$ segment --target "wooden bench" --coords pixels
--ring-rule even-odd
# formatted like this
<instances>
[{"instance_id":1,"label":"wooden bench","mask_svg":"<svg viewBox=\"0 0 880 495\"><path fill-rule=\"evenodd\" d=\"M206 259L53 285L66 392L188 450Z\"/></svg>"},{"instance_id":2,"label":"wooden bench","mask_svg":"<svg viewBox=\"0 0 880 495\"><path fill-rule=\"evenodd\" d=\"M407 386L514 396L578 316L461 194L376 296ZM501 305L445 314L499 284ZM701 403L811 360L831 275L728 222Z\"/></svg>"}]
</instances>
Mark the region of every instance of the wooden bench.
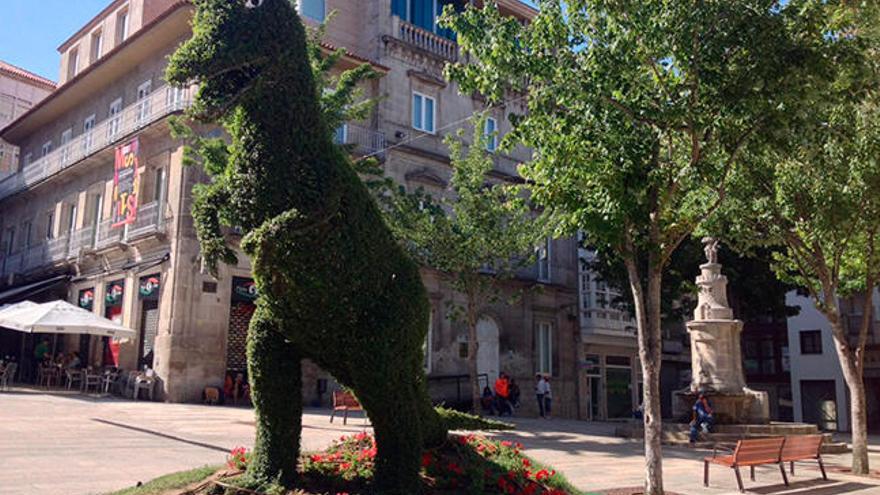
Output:
<instances>
[{"instance_id":1,"label":"wooden bench","mask_svg":"<svg viewBox=\"0 0 880 495\"><path fill-rule=\"evenodd\" d=\"M739 440L733 453L729 455L718 456L716 451L713 456L704 458L704 486L709 487L709 463L731 467L734 471L740 492L745 492L739 467L749 467L751 480L755 481L755 466L774 464L778 465L786 487L789 483L781 459L781 454L786 437L771 437L769 438L749 439Z\"/></svg>"},{"instance_id":2,"label":"wooden bench","mask_svg":"<svg viewBox=\"0 0 880 495\"><path fill-rule=\"evenodd\" d=\"M363 411L362 407L354 395L349 392L342 390L333 390L333 409L331 415L330 422L332 423L337 411L343 411L343 425L347 424L347 418L349 411Z\"/></svg>"},{"instance_id":3,"label":"wooden bench","mask_svg":"<svg viewBox=\"0 0 880 495\"><path fill-rule=\"evenodd\" d=\"M817 461L823 479L828 480L821 456L821 449L824 438L820 433L813 435L805 435L787 436L781 452L780 462L790 462L790 472L794 476L794 465L795 461L812 460Z\"/></svg>"}]
</instances>

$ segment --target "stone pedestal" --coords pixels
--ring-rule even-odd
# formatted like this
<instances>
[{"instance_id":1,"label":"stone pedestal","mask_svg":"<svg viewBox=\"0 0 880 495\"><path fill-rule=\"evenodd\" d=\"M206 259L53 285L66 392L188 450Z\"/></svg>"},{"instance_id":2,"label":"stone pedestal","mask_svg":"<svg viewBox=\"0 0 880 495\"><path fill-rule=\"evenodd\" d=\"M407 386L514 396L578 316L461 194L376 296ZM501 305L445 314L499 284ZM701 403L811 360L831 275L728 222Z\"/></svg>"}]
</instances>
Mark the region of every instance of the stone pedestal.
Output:
<instances>
[{"instance_id":1,"label":"stone pedestal","mask_svg":"<svg viewBox=\"0 0 880 495\"><path fill-rule=\"evenodd\" d=\"M700 266L701 273L695 280L700 290L693 320L686 323L691 343L692 381L689 387L674 393L673 404L673 413L677 418L688 420L699 392L705 393L712 405L716 423L767 423L769 419L768 393L747 389L742 366L741 343L740 339L743 323L733 318L733 311L728 305L726 290L727 280L721 273L721 265L717 263L716 242L711 239L705 239L708 262Z\"/></svg>"}]
</instances>

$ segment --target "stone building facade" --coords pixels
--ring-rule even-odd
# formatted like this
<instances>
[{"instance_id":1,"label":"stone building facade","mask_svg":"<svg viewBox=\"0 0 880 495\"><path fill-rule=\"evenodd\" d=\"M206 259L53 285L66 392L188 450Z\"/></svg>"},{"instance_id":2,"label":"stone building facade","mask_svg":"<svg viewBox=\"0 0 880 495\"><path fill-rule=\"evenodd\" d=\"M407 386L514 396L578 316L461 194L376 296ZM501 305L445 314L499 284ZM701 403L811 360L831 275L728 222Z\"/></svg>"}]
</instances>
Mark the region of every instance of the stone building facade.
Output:
<instances>
[{"instance_id":1,"label":"stone building facade","mask_svg":"<svg viewBox=\"0 0 880 495\"><path fill-rule=\"evenodd\" d=\"M0 136L21 147L23 158L16 174L0 182L0 238L10 246L3 258L0 303L17 299L48 299L61 296L137 330L137 339L119 343L93 338L71 339L62 343L67 350L78 349L95 365L115 361L126 370L150 365L160 378L159 396L168 401L198 401L205 386L222 385L226 377L245 372L243 341L255 294L246 256L235 266L222 267L216 279L203 269L189 209L192 186L206 179L197 168L183 166L183 144L170 136L167 119L185 108L193 91L168 88L162 77L168 54L189 35L190 3L172 0L116 0L61 46L61 85L50 97L0 131ZM376 156L388 176L412 189L421 187L435 195L447 194L451 168L443 137L468 124L469 116L486 107L479 98L460 96L455 85L443 79L443 65L458 58L458 45L433 23L439 9L434 0L300 0L299 7L307 24L319 23L334 9L337 13L328 26L324 48L345 47L349 53L339 64L345 68L369 61L382 76L364 85L365 96L382 97L369 118L337 129L338 142L349 144L356 156ZM572 239L555 239L539 249L536 266L523 270L505 289L510 295L523 293L514 303L485 307L480 322L480 370L489 381L505 370L519 380L523 395L522 415L534 414L533 381L536 372L551 374L558 415L578 417L577 345L579 337L577 243ZM438 274L426 269L422 273L432 304L426 365L434 398L450 403L469 397L464 356L467 334L462 323L450 317L449 304L458 298ZM138 182L127 190L137 196L136 211L113 201L115 152L131 152L136 147ZM316 367L306 367L306 403L327 403L333 380ZM495 152L494 179L516 180L516 164L530 157L526 149ZM509 127L508 114L526 110L513 103L490 110L493 127L502 135ZM526 21L535 11L516 0L498 1L500 10Z\"/></svg>"},{"instance_id":2,"label":"stone building facade","mask_svg":"<svg viewBox=\"0 0 880 495\"><path fill-rule=\"evenodd\" d=\"M17 118L53 91L56 86L54 82L6 62L0 60L0 128ZM19 152L15 146L0 140L0 178L12 172L17 166Z\"/></svg>"}]
</instances>

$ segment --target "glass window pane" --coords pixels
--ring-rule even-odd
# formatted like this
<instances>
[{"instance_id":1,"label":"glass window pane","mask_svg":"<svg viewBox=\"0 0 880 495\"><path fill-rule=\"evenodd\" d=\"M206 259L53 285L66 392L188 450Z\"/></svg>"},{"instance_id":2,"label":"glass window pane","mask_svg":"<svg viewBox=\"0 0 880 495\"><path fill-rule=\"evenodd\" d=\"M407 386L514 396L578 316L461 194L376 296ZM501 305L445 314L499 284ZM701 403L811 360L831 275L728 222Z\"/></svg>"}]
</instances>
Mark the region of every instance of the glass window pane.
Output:
<instances>
[{"instance_id":1,"label":"glass window pane","mask_svg":"<svg viewBox=\"0 0 880 495\"><path fill-rule=\"evenodd\" d=\"M422 98L419 94L414 94L412 102L412 127L416 129L422 129Z\"/></svg>"},{"instance_id":2,"label":"glass window pane","mask_svg":"<svg viewBox=\"0 0 880 495\"><path fill-rule=\"evenodd\" d=\"M428 132L434 132L434 100L429 98L424 98L425 106L425 130Z\"/></svg>"},{"instance_id":3,"label":"glass window pane","mask_svg":"<svg viewBox=\"0 0 880 495\"><path fill-rule=\"evenodd\" d=\"M300 12L305 16L318 21L323 21L325 16L325 0L300 0Z\"/></svg>"}]
</instances>

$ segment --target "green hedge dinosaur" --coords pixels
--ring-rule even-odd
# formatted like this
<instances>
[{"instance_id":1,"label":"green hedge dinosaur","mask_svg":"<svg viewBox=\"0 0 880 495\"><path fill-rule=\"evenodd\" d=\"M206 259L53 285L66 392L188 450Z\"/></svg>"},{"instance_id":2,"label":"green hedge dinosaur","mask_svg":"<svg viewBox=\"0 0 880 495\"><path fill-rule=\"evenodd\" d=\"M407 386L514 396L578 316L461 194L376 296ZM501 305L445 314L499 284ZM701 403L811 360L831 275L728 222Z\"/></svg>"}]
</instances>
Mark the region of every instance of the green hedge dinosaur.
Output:
<instances>
[{"instance_id":1,"label":"green hedge dinosaur","mask_svg":"<svg viewBox=\"0 0 880 495\"><path fill-rule=\"evenodd\" d=\"M239 225L245 233L241 248L252 258L254 275L261 295L249 332L248 358L257 422L257 440L247 473L257 481L271 481L277 477L288 486L295 479L302 411L300 358L308 357L356 393L374 425L378 445L376 485L381 493L410 494L419 492L419 460L422 447L444 442L447 432L429 401L422 364L429 307L417 266L407 257L384 223L380 212L343 151L333 144L332 135L319 109L314 79L307 56L305 30L290 0L194 0L193 36L172 55L166 75L171 84L201 83L190 115L201 121L222 123L233 139L221 160L205 165L214 181L196 190L193 212L204 256L209 264L236 259L222 236L221 225Z\"/></svg>"}]
</instances>

